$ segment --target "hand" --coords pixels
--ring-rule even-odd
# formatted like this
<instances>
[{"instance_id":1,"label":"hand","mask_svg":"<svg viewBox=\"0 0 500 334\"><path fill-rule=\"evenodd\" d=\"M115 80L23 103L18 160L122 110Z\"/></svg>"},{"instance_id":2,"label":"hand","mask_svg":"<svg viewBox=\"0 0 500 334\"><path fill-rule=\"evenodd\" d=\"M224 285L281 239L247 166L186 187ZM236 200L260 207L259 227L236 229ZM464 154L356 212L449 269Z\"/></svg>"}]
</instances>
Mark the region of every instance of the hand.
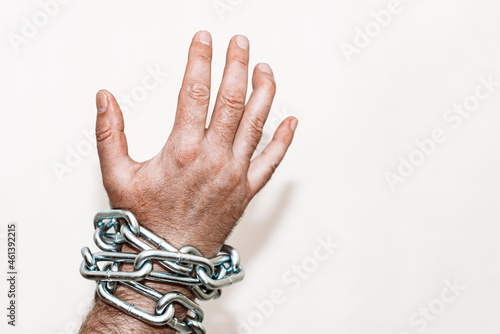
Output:
<instances>
[{"instance_id":1,"label":"hand","mask_svg":"<svg viewBox=\"0 0 500 334\"><path fill-rule=\"evenodd\" d=\"M174 127L163 149L153 159L143 162L136 162L128 156L127 142L124 132L124 120L119 106L112 94L104 90L98 91L96 99L98 111L96 128L97 144L104 185L113 208L127 209L134 213L140 223L161 236L178 248L187 244L195 246L206 256L210 257L216 254L243 213L249 202L268 181L283 158L292 140L297 121L293 116L285 119L277 129L272 140L260 155L251 159L260 139L274 97L276 86L271 68L266 64L260 64L255 67L252 79L253 92L245 105L248 78L249 42L244 36L239 35L232 38L229 45L224 73L209 126L205 128L210 97L211 63L212 54L211 37L207 31L200 31L194 37L190 47L188 61L178 101Z\"/></svg>"},{"instance_id":2,"label":"hand","mask_svg":"<svg viewBox=\"0 0 500 334\"><path fill-rule=\"evenodd\" d=\"M268 181L283 158L292 140L297 121L293 116L285 119L277 129L272 140L260 155L251 158L259 142L275 93L275 81L270 67L265 64L256 65L252 79L253 91L246 105L249 51L248 40L242 36L234 36L229 45L223 79L217 97L210 124L205 128L210 97L211 37L208 32L201 31L194 36L190 49L188 62L181 90L173 129L163 149L153 159L140 163L129 158L122 114L114 96L105 90L99 91L96 98L98 111L96 127L97 145L104 185L110 200L111 207L126 209L134 213L141 225L145 226L178 248L189 244L199 249L204 256L209 257L216 255L252 198ZM97 299L94 307L81 327L80 334L100 332L175 333L173 329L155 328L127 315ZM144 310L153 311L155 305L151 300L119 285L114 295ZM178 291L194 299L188 288L181 286L151 282L150 286L164 294L170 291ZM176 308L175 317L183 319L187 311L182 307ZM129 245L123 245L123 252L134 251ZM131 264L124 264L121 270L132 270ZM163 270L155 263L154 270Z\"/></svg>"}]
</instances>

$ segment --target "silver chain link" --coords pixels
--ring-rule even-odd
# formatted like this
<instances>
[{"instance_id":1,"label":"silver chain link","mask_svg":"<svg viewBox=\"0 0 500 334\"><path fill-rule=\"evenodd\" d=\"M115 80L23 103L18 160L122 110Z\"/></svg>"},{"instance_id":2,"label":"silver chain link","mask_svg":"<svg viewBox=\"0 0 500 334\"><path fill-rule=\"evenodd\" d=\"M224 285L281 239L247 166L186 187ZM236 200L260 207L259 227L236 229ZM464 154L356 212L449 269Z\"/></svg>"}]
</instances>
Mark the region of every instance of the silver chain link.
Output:
<instances>
[{"instance_id":1,"label":"silver chain link","mask_svg":"<svg viewBox=\"0 0 500 334\"><path fill-rule=\"evenodd\" d=\"M83 247L81 251L83 258L80 268L80 273L84 278L97 281L96 293L105 302L144 322L158 326L169 326L181 333L192 333L199 334L207 333L202 323L204 317L203 308L180 292L171 292L164 294L143 284L147 281L179 284L188 287L200 301L220 298L222 288L241 281L244 277L244 271L240 263L239 252L225 243L216 257L210 259L206 258L194 247L189 245L177 249L165 240L139 224L134 215L130 211L113 209L99 212L94 216L94 242L103 251L92 253L88 247ZM114 295L118 283L158 302L153 315L126 302ZM189 311L183 322L175 317L174 303L180 304ZM120 251L125 243L137 249L140 253L127 253ZM119 270L124 262L134 265L132 271ZM158 263L170 272L153 270L153 263ZM126 222L120 225L120 219Z\"/></svg>"}]
</instances>

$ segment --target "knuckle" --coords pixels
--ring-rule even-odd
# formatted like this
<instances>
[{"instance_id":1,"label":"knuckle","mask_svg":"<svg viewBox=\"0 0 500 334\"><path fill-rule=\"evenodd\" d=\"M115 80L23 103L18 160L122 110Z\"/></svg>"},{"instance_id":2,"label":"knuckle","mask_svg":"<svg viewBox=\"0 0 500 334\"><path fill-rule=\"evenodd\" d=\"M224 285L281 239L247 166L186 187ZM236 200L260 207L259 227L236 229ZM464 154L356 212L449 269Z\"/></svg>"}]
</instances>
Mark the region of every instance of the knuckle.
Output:
<instances>
[{"instance_id":1,"label":"knuckle","mask_svg":"<svg viewBox=\"0 0 500 334\"><path fill-rule=\"evenodd\" d=\"M273 79L269 78L263 78L261 82L259 82L259 86L269 94L269 95L274 96L276 92L276 83Z\"/></svg>"},{"instance_id":2,"label":"knuckle","mask_svg":"<svg viewBox=\"0 0 500 334\"><path fill-rule=\"evenodd\" d=\"M277 169L279 165L279 162L274 162L270 164L270 177L274 174Z\"/></svg>"},{"instance_id":3,"label":"knuckle","mask_svg":"<svg viewBox=\"0 0 500 334\"><path fill-rule=\"evenodd\" d=\"M263 130L265 123L265 122L262 118L258 116L253 116L255 117L250 117L248 120L248 126L252 135L256 135L260 138L262 135Z\"/></svg>"},{"instance_id":4,"label":"knuckle","mask_svg":"<svg viewBox=\"0 0 500 334\"><path fill-rule=\"evenodd\" d=\"M209 47L207 51L205 48L198 48L196 54L196 60L206 63L211 63L211 58L212 60L211 54L211 50ZM205 45L202 46L206 47Z\"/></svg>"},{"instance_id":5,"label":"knuckle","mask_svg":"<svg viewBox=\"0 0 500 334\"><path fill-rule=\"evenodd\" d=\"M195 162L200 154L201 150L199 146L194 144L188 144L184 143L181 145L175 145L173 151L173 156L178 165L184 166L189 165Z\"/></svg>"},{"instance_id":6,"label":"knuckle","mask_svg":"<svg viewBox=\"0 0 500 334\"><path fill-rule=\"evenodd\" d=\"M245 67L247 67L249 63L249 57L239 53L237 53L235 54L230 56L229 61L231 62L235 62Z\"/></svg>"},{"instance_id":7,"label":"knuckle","mask_svg":"<svg viewBox=\"0 0 500 334\"><path fill-rule=\"evenodd\" d=\"M220 97L220 103L222 108L228 110L239 110L244 108L245 104L245 94L238 90L230 89L232 90L227 90L223 91Z\"/></svg>"},{"instance_id":8,"label":"knuckle","mask_svg":"<svg viewBox=\"0 0 500 334\"><path fill-rule=\"evenodd\" d=\"M96 129L95 134L97 143L101 143L108 140L108 139L112 137L113 133L113 129L110 127L105 127L107 128L100 129Z\"/></svg>"},{"instance_id":9,"label":"knuckle","mask_svg":"<svg viewBox=\"0 0 500 334\"><path fill-rule=\"evenodd\" d=\"M258 143L261 138L262 138L264 125L264 121L259 117L252 117L247 120L247 125L249 129L247 133L247 140L251 143Z\"/></svg>"},{"instance_id":10,"label":"knuckle","mask_svg":"<svg viewBox=\"0 0 500 334\"><path fill-rule=\"evenodd\" d=\"M210 89L208 85L206 83L198 81L193 81L187 83L184 88L185 94L186 92L186 97L191 100L196 101L199 103L209 103L210 93Z\"/></svg>"},{"instance_id":11,"label":"knuckle","mask_svg":"<svg viewBox=\"0 0 500 334\"><path fill-rule=\"evenodd\" d=\"M268 157L270 161L271 160L272 160L267 166L267 170L266 174L269 178L273 175L280 164L281 160L282 159L277 159L270 156L269 157L269 153L265 152L262 152L261 154Z\"/></svg>"},{"instance_id":12,"label":"knuckle","mask_svg":"<svg viewBox=\"0 0 500 334\"><path fill-rule=\"evenodd\" d=\"M230 156L226 153L221 152L217 154L213 154L210 159L209 168L211 174L215 176L217 187L221 192L226 192L229 190L233 190L237 189L244 184L245 178L245 174L243 169L240 165L235 163Z\"/></svg>"},{"instance_id":13,"label":"knuckle","mask_svg":"<svg viewBox=\"0 0 500 334\"><path fill-rule=\"evenodd\" d=\"M219 173L220 177L220 181L219 186L221 189L230 190L232 191L237 189L244 185L245 178L243 173L236 168L228 167L230 168L225 168L221 169Z\"/></svg>"},{"instance_id":14,"label":"knuckle","mask_svg":"<svg viewBox=\"0 0 500 334\"><path fill-rule=\"evenodd\" d=\"M288 134L281 135L278 139L279 142L281 143L282 149L286 151L286 150L289 146L291 143L293 138L293 134L292 133L288 133Z\"/></svg>"}]
</instances>

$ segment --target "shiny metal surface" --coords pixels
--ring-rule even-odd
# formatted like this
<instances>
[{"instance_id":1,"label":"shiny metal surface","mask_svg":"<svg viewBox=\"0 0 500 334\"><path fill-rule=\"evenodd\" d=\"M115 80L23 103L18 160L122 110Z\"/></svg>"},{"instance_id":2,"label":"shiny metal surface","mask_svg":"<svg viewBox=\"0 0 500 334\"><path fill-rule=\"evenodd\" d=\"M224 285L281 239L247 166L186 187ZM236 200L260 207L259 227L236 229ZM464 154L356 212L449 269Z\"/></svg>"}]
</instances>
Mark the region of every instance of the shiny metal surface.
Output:
<instances>
[{"instance_id":1,"label":"shiny metal surface","mask_svg":"<svg viewBox=\"0 0 500 334\"><path fill-rule=\"evenodd\" d=\"M131 212L124 210L106 210L97 213L94 219L94 242L103 251L92 253L88 247L83 247L81 251L83 260L80 266L80 272L83 277L97 282L96 293L105 302L144 322L158 326L169 326L181 333L207 333L202 323L204 316L202 308L195 302L183 294L175 291L164 294L146 285L148 281L179 284L188 287L197 298L203 300L220 298L222 288L241 281L244 277L244 271L240 263L240 256L236 249L225 244L213 259L205 258L198 249L189 245L177 249L165 240L146 228L141 226ZM133 290L157 302L154 314L146 312L116 297L114 293L118 284ZM184 320L174 318L174 303L181 305L190 311ZM139 253L121 253L122 244L127 244L137 249ZM120 269L123 263L132 264L132 270L124 271ZM160 265L168 271L153 270L153 263Z\"/></svg>"}]
</instances>

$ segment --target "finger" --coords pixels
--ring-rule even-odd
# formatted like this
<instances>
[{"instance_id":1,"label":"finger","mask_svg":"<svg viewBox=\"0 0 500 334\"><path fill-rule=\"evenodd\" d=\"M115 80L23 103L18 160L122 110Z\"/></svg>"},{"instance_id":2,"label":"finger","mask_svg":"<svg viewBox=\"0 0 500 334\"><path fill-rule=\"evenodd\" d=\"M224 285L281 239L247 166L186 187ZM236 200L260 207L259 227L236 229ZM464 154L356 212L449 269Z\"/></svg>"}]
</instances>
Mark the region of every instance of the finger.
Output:
<instances>
[{"instance_id":1,"label":"finger","mask_svg":"<svg viewBox=\"0 0 500 334\"><path fill-rule=\"evenodd\" d=\"M234 36L229 45L226 60L226 64L220 88L217 97L213 113L207 134L212 139L223 146L228 147L232 145L235 133L244 110L246 95L248 76L249 48L249 43L247 38L241 35Z\"/></svg>"},{"instance_id":2,"label":"finger","mask_svg":"<svg viewBox=\"0 0 500 334\"><path fill-rule=\"evenodd\" d=\"M249 166L248 177L251 196L253 196L267 183L282 160L293 139L294 132L298 123L297 119L293 117L287 117L280 125L276 131L271 142L266 147L263 152L252 160Z\"/></svg>"},{"instance_id":3,"label":"finger","mask_svg":"<svg viewBox=\"0 0 500 334\"><path fill-rule=\"evenodd\" d=\"M178 104L174 126L174 130L188 138L200 141L204 134L207 114L210 98L210 88L212 49L212 42L211 35L206 31L200 31L194 36L190 47L187 64L181 89L179 95Z\"/></svg>"},{"instance_id":4,"label":"finger","mask_svg":"<svg viewBox=\"0 0 500 334\"><path fill-rule=\"evenodd\" d=\"M133 161L128 154L128 147L126 138L124 132L124 121L122 113L116 100L112 94L105 90L100 90L96 96L96 103L98 111L96 126L96 136L98 153L102 172L105 175L126 164L127 165Z\"/></svg>"},{"instance_id":5,"label":"finger","mask_svg":"<svg viewBox=\"0 0 500 334\"><path fill-rule=\"evenodd\" d=\"M252 156L261 138L264 125L268 117L269 113L276 90L276 86L273 74L271 68L266 64L258 64L254 70L252 82L253 87L253 91L245 108L245 110L236 133L233 146L233 151L236 157L240 157L248 163L249 163Z\"/></svg>"}]
</instances>

